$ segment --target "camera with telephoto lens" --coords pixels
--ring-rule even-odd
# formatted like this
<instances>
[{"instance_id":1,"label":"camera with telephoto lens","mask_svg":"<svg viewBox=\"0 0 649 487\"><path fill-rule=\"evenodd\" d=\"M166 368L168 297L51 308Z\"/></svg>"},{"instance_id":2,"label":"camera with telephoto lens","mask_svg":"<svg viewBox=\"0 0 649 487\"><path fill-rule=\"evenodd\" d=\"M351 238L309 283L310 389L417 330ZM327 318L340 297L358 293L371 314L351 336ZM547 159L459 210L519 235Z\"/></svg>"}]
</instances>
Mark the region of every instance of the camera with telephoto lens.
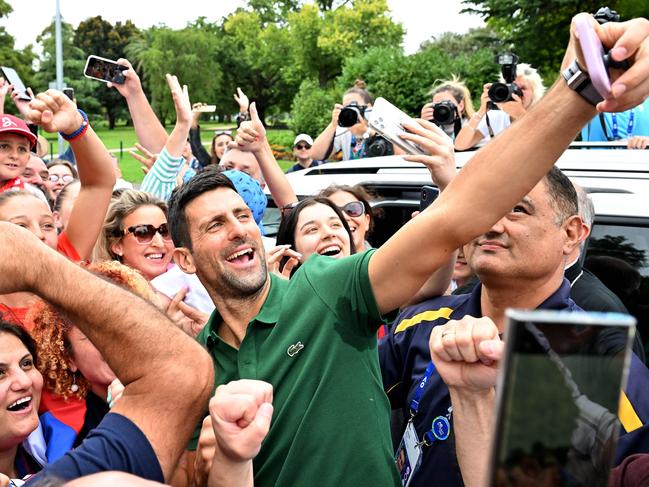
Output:
<instances>
[{"instance_id":1,"label":"camera with telephoto lens","mask_svg":"<svg viewBox=\"0 0 649 487\"><path fill-rule=\"evenodd\" d=\"M449 125L453 123L458 116L457 108L452 102L448 100L443 101L433 105L433 122L437 125Z\"/></svg>"},{"instance_id":2,"label":"camera with telephoto lens","mask_svg":"<svg viewBox=\"0 0 649 487\"><path fill-rule=\"evenodd\" d=\"M515 94L522 98L523 94L519 86L515 84L518 56L512 53L504 53L496 56L496 61L501 67L501 73L505 83L497 82L492 84L488 91L488 98L494 103L502 103L514 100L513 95Z\"/></svg>"},{"instance_id":3,"label":"camera with telephoto lens","mask_svg":"<svg viewBox=\"0 0 649 487\"><path fill-rule=\"evenodd\" d=\"M365 111L367 107L364 105L360 105L354 101L343 107L340 111L338 119L338 125L346 128L351 127L360 121L364 117Z\"/></svg>"},{"instance_id":4,"label":"camera with telephoto lens","mask_svg":"<svg viewBox=\"0 0 649 487\"><path fill-rule=\"evenodd\" d=\"M394 155L394 151L392 143L391 143L381 135L375 134L370 137L366 140L365 147L366 147L365 152L366 157L377 157Z\"/></svg>"}]
</instances>

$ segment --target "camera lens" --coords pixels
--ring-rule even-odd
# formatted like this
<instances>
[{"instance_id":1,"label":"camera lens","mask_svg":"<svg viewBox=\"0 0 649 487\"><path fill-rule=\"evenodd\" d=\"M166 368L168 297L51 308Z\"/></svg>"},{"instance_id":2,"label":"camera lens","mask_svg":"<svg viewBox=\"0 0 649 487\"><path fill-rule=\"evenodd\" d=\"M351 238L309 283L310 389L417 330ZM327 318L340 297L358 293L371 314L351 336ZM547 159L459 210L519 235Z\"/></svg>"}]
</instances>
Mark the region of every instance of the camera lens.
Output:
<instances>
[{"instance_id":1,"label":"camera lens","mask_svg":"<svg viewBox=\"0 0 649 487\"><path fill-rule=\"evenodd\" d=\"M351 127L357 123L360 119L361 114L359 108L356 106L349 106L349 105L342 108L339 115L338 121L338 125L345 128Z\"/></svg>"},{"instance_id":2,"label":"camera lens","mask_svg":"<svg viewBox=\"0 0 649 487\"><path fill-rule=\"evenodd\" d=\"M435 124L442 125L447 125L453 123L455 119L455 107L450 101L446 100L444 101L433 105L433 120Z\"/></svg>"},{"instance_id":3,"label":"camera lens","mask_svg":"<svg viewBox=\"0 0 649 487\"><path fill-rule=\"evenodd\" d=\"M509 86L503 83L493 83L489 89L488 94L489 99L496 103L501 103L510 100L510 90Z\"/></svg>"},{"instance_id":4,"label":"camera lens","mask_svg":"<svg viewBox=\"0 0 649 487\"><path fill-rule=\"evenodd\" d=\"M376 157L393 155L394 153L392 145L386 139L381 136L376 136L376 135L368 139L366 152L368 157Z\"/></svg>"}]
</instances>

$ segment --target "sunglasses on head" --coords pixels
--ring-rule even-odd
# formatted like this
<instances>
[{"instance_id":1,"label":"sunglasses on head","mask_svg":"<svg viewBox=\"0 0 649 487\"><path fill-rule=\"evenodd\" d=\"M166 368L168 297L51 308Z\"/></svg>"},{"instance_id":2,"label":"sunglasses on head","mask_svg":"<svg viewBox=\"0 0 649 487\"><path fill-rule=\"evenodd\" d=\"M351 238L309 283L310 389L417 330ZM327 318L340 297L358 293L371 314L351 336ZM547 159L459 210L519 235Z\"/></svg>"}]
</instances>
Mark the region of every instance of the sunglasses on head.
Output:
<instances>
[{"instance_id":1,"label":"sunglasses on head","mask_svg":"<svg viewBox=\"0 0 649 487\"><path fill-rule=\"evenodd\" d=\"M338 207L339 209L350 217L358 217L362 216L365 212L365 207L363 203L359 201L355 201L348 203L341 207Z\"/></svg>"},{"instance_id":2,"label":"sunglasses on head","mask_svg":"<svg viewBox=\"0 0 649 487\"><path fill-rule=\"evenodd\" d=\"M311 145L305 144L300 144L300 143L295 146L298 150L302 150L307 149L307 150L311 148Z\"/></svg>"},{"instance_id":3,"label":"sunglasses on head","mask_svg":"<svg viewBox=\"0 0 649 487\"><path fill-rule=\"evenodd\" d=\"M68 183L73 181L74 180L74 176L70 175L65 175L49 174L48 179L51 182L55 183L59 181L60 180L64 183Z\"/></svg>"},{"instance_id":4,"label":"sunglasses on head","mask_svg":"<svg viewBox=\"0 0 649 487\"><path fill-rule=\"evenodd\" d=\"M165 240L171 240L171 238L167 223L163 223L158 228L150 224L145 224L132 226L124 230L118 232L118 236L124 236L129 234L133 235L138 243L143 244L150 244L157 232Z\"/></svg>"}]
</instances>

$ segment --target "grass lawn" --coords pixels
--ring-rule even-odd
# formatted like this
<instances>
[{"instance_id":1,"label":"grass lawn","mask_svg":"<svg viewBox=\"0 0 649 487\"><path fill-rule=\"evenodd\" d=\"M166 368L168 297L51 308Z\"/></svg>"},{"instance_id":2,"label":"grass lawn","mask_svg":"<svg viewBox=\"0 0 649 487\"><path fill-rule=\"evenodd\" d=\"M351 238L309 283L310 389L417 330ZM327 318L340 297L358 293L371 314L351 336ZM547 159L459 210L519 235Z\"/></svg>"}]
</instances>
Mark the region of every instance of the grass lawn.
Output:
<instances>
[{"instance_id":1,"label":"grass lawn","mask_svg":"<svg viewBox=\"0 0 649 487\"><path fill-rule=\"evenodd\" d=\"M129 155L128 150L135 147L134 146L137 141L133 127L128 127L120 126L112 130L100 127L95 130L109 150L118 158L122 173L124 179L133 183L140 183L145 175L141 170L139 162ZM268 137L272 144L276 144L288 147L292 144L293 132L287 129L268 129ZM202 143L208 148L211 141L213 130L225 128L233 128L233 125L228 125L206 124L201 126L202 132ZM56 136L51 134L46 135L54 152L58 148ZM287 160L278 160L280 166L285 172L293 163L293 161ZM171 131L173 127L169 126L166 130ZM120 143L122 150L120 153Z\"/></svg>"}]
</instances>

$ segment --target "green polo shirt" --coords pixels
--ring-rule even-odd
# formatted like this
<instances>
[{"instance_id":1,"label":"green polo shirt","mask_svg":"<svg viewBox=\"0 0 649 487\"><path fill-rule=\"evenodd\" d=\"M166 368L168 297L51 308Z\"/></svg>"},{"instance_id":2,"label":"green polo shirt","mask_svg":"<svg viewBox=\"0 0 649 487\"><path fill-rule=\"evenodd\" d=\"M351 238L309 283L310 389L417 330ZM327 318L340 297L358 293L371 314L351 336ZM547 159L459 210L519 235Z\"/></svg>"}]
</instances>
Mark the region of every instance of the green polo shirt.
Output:
<instances>
[{"instance_id":1,"label":"green polo shirt","mask_svg":"<svg viewBox=\"0 0 649 487\"><path fill-rule=\"evenodd\" d=\"M390 407L383 390L377 351L376 331L382 320L372 292L368 274L368 263L373 250L342 259L314 256L288 281L272 275L269 293L258 315L250 322L239 350L227 345L217 334L220 317L216 310L198 337L214 358L216 385L243 378L267 381L274 386L274 412L270 430L254 462L255 486L394 486L400 483L393 456L389 428ZM200 426L191 445L195 448Z\"/></svg>"}]
</instances>

